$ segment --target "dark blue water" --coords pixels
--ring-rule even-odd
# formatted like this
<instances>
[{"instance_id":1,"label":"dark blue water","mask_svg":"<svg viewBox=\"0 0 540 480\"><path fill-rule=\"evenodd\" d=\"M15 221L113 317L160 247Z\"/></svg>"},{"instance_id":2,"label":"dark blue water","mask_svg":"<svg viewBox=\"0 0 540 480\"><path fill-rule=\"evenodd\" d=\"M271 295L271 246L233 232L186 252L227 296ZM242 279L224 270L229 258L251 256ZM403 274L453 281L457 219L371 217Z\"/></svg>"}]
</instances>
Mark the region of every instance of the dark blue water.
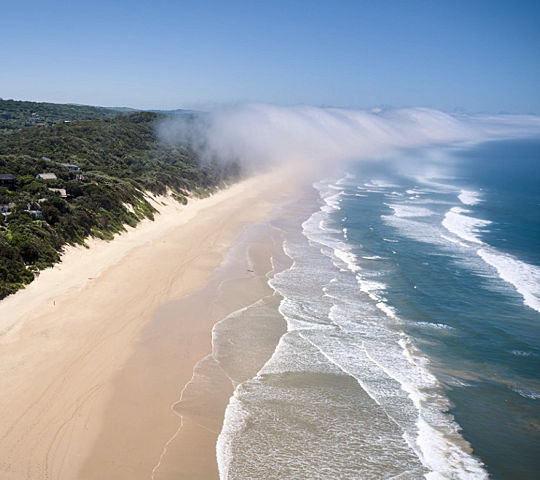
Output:
<instances>
[{"instance_id":1,"label":"dark blue water","mask_svg":"<svg viewBox=\"0 0 540 480\"><path fill-rule=\"evenodd\" d=\"M474 149L461 152L457 157L458 172L463 176L463 181L468 182L484 191L486 201L479 204L478 209L481 214L488 216L494 221L493 226L484 235L484 240L488 243L518 256L527 262L540 264L540 141L522 140L500 142L489 142Z\"/></svg>"},{"instance_id":2,"label":"dark blue water","mask_svg":"<svg viewBox=\"0 0 540 480\"><path fill-rule=\"evenodd\" d=\"M462 429L462 434L493 478L538 479L540 443L540 140L529 140L492 142L472 147L397 155L390 164L360 164L349 167L349 175L340 182L339 210L330 214L337 230L342 230L357 259L363 259L360 272L369 277L371 271L384 286L378 294L403 322L403 329L430 361L429 368L444 386L446 396L453 402L450 412Z\"/></svg>"}]
</instances>

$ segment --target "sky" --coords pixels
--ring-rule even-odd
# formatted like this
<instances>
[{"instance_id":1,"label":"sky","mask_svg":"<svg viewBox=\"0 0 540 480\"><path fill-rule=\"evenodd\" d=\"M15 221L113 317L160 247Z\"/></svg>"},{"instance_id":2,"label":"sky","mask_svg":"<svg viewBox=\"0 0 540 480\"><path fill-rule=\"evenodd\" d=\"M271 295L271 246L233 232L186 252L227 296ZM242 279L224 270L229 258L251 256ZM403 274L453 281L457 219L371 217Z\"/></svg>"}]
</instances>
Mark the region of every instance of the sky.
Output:
<instances>
[{"instance_id":1,"label":"sky","mask_svg":"<svg viewBox=\"0 0 540 480\"><path fill-rule=\"evenodd\" d=\"M130 107L146 109L204 108L241 102L260 102L281 105L308 105L352 108L395 107L429 107L449 112L540 113L540 1L381 0L331 1L314 0L298 1L182 1L164 0L24 1L0 2L0 28L3 44L0 50L0 98Z\"/></svg>"}]
</instances>

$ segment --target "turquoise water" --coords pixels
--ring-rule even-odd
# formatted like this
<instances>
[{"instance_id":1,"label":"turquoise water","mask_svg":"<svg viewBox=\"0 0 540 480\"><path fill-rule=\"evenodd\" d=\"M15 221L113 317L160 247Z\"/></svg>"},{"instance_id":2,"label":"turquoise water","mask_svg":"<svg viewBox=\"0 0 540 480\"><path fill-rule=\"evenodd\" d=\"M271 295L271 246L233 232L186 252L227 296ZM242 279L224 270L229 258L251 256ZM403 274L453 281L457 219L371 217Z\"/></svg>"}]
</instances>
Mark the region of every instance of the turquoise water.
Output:
<instances>
[{"instance_id":1,"label":"turquoise water","mask_svg":"<svg viewBox=\"0 0 540 480\"><path fill-rule=\"evenodd\" d=\"M505 478L537 479L540 430L540 140L522 140L398 153L387 161L352 163L341 175L315 184L319 206L306 213L302 225L278 225L285 235L284 249L294 262L292 267L276 275L269 283L283 298L279 309L289 326L271 359L255 377L239 386L228 408L219 451L223 478L401 478Z\"/></svg>"}]
</instances>

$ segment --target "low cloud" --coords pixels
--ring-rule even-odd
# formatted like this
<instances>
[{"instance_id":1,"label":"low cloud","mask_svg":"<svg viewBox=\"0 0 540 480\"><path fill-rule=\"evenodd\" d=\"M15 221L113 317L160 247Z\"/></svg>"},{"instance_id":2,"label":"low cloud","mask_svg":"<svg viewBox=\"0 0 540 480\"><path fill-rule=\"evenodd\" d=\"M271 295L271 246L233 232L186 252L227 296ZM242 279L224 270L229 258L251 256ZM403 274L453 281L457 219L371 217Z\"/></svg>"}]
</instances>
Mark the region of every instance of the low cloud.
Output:
<instances>
[{"instance_id":1,"label":"low cloud","mask_svg":"<svg viewBox=\"0 0 540 480\"><path fill-rule=\"evenodd\" d=\"M477 142L490 139L538 135L540 131L540 117L507 115L450 115L436 110L421 108L378 110L369 111L305 106L286 107L264 104L248 104L216 109L210 112L189 117L172 117L165 120L158 126L160 138L165 142L187 144L206 160L229 161L234 160L248 166L263 166L295 162L325 165L346 160L384 157L399 149L458 142Z\"/></svg>"}]
</instances>

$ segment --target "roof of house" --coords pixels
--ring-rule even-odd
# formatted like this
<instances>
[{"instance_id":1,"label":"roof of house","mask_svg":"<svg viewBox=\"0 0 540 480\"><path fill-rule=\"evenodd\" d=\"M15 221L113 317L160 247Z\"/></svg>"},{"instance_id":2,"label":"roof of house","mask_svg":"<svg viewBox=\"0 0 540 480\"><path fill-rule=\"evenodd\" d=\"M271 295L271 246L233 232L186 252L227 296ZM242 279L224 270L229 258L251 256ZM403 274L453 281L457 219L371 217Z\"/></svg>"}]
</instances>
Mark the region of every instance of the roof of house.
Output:
<instances>
[{"instance_id":1,"label":"roof of house","mask_svg":"<svg viewBox=\"0 0 540 480\"><path fill-rule=\"evenodd\" d=\"M48 180L53 180L57 179L57 176L53 173L41 173L36 176L36 177L41 179Z\"/></svg>"},{"instance_id":2,"label":"roof of house","mask_svg":"<svg viewBox=\"0 0 540 480\"><path fill-rule=\"evenodd\" d=\"M55 192L59 193L62 197L66 197L67 195L66 189L60 188L49 188L49 190Z\"/></svg>"}]
</instances>

